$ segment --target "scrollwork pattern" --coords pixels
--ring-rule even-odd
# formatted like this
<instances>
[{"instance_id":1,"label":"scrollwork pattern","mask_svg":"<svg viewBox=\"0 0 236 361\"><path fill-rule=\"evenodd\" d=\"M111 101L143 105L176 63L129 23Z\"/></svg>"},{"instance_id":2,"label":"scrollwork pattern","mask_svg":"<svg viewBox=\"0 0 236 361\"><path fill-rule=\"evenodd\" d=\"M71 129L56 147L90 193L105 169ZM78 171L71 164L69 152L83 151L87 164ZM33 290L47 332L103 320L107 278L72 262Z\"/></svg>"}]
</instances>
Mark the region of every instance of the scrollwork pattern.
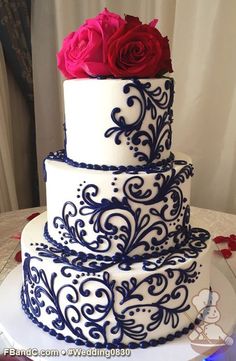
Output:
<instances>
[{"instance_id":1,"label":"scrollwork pattern","mask_svg":"<svg viewBox=\"0 0 236 361\"><path fill-rule=\"evenodd\" d=\"M170 266L172 267L185 262L189 259L196 259L200 253L204 251L207 247L207 242L210 237L209 232L203 229L197 228L190 228L190 238L187 244L173 251L173 250L157 257L153 258L152 254L144 256L140 259L135 257L126 257L124 260L123 257L108 257L104 259L97 260L92 254L85 256L85 254L81 255L72 255L69 253L55 247L44 244L36 247L39 257L52 259L55 264L63 264L61 271L64 277L71 277L71 273L70 270L93 273L104 271L114 265L118 264L119 269L128 271L132 269L132 265L138 262L143 262L142 270L147 271L152 271L157 270L164 266ZM31 269L32 274L29 277L25 271L26 278L37 280L38 275L37 270ZM24 264L28 264L26 260ZM124 290L126 284L124 282ZM134 282L131 278L131 283Z\"/></svg>"},{"instance_id":2,"label":"scrollwork pattern","mask_svg":"<svg viewBox=\"0 0 236 361\"><path fill-rule=\"evenodd\" d=\"M148 333L155 331L160 325L169 325L173 328L178 327L180 315L190 308L188 296L188 283L196 281L198 275L197 268L197 262L193 261L189 267L181 268L162 268L161 273L158 269L148 275L137 278L133 275L125 280L119 277L113 278L116 273L104 271L97 273L82 273L72 267L70 274L65 275L62 269L64 265L58 265L55 272L49 273L42 268L42 257L35 257L25 254L24 263L24 301L26 306L35 317L40 320L41 316L48 314L49 326L58 331L68 330L79 339L85 342L92 341L104 344L108 342L121 343L124 339L144 341ZM138 315L140 311L145 312L145 318L141 320Z\"/></svg>"},{"instance_id":3,"label":"scrollwork pattern","mask_svg":"<svg viewBox=\"0 0 236 361\"><path fill-rule=\"evenodd\" d=\"M150 213L159 216L166 221L169 221L177 218L181 210L183 201L183 194L180 187L179 187L181 183L184 183L187 179L193 175L193 166L189 164L184 166L178 171L174 168L168 174L162 173L158 173L155 177L155 181L153 185L153 190L147 187L143 178L138 175L128 178L124 185L124 193L127 197L129 199L136 203L147 205L154 205L160 202L164 202L165 204L160 213L154 209L156 208L151 208ZM165 216L166 210L170 208L169 217ZM172 203L169 201L172 200Z\"/></svg>"},{"instance_id":4,"label":"scrollwork pattern","mask_svg":"<svg viewBox=\"0 0 236 361\"><path fill-rule=\"evenodd\" d=\"M109 137L114 136L114 141L118 146L123 141L130 145L129 149L133 151L133 155L137 160L146 164L157 162L161 159L162 153L166 150L170 150L171 146L172 132L171 128L172 118L172 109L174 90L173 80L166 78L163 90L160 85L153 89L151 84L149 81L145 83L138 79L134 79L123 87L124 94L130 94L127 99L127 106L131 107L135 106L139 109L139 113L136 118L132 122L128 122L122 114L122 110L118 107L114 108L111 113L111 118L115 125L115 126L108 129L105 133L105 137ZM146 120L147 113L150 113L149 120L144 127L144 120Z\"/></svg>"},{"instance_id":5,"label":"scrollwork pattern","mask_svg":"<svg viewBox=\"0 0 236 361\"><path fill-rule=\"evenodd\" d=\"M24 287L25 305L31 312L37 318L41 316L41 309L45 308L45 312L49 315L52 315L52 326L57 330L62 330L67 328L75 335L80 338L85 339L82 329L78 325L81 318L80 311L76 308L75 304L77 304L79 300L79 295L74 285L70 284L64 284L56 290L55 282L57 275L54 271L49 278L44 270L31 265L32 260L42 261L42 258L36 257L31 257L30 254L25 254L25 258L23 267L24 273ZM36 273L38 277L34 277Z\"/></svg>"},{"instance_id":6,"label":"scrollwork pattern","mask_svg":"<svg viewBox=\"0 0 236 361\"><path fill-rule=\"evenodd\" d=\"M150 185L146 179L139 174L131 176L124 182L122 191L119 197L113 196L110 198L99 198L100 190L96 184L87 184L82 188L80 198L81 199L79 208L72 200L65 203L62 210L62 215L54 218L53 224L63 238L64 242L71 244L76 243L90 251L104 254L109 251L115 253L126 255L136 252L150 252L153 248L158 247L172 239L174 244L180 244L187 241L189 237L189 217L187 211L189 211L189 206L183 204L188 200L184 198L181 186L192 174L192 166L189 164L183 166L178 172L174 167L165 173L158 173L152 176L153 183ZM179 220L175 230L169 231L168 222L173 222L179 218L181 212L184 213L182 225ZM87 230L92 228L92 235L89 236Z\"/></svg>"}]
</instances>

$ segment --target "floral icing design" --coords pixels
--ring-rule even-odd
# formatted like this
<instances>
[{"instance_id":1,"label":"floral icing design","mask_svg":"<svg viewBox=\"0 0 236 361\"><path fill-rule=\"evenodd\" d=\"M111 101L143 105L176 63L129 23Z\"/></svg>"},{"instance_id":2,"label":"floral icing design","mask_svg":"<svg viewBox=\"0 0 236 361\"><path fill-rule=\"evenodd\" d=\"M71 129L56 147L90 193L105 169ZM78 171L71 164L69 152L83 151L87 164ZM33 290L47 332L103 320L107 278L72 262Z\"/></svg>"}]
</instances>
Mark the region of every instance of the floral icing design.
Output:
<instances>
[{"instance_id":1,"label":"floral icing design","mask_svg":"<svg viewBox=\"0 0 236 361\"><path fill-rule=\"evenodd\" d=\"M121 304L125 304L135 298L139 303L139 307L149 307L154 311L150 318L152 322L147 327L147 331L152 331L159 327L163 321L163 317L165 319L164 324L167 324L171 321L172 328L176 328L179 322L179 314L186 311L191 307L186 303L188 296L188 290L186 286L180 283L187 283L190 281L194 280L197 275L196 268L196 261L188 269L166 269L167 277L163 274L157 274L149 276L139 282L133 277L131 278L130 283L127 281L121 281L121 287L117 287L117 291L121 293L123 298L122 299ZM141 304L145 297L138 293L139 288L144 286L145 290L144 294L148 293L156 298L157 296L157 301L151 304ZM176 272L178 275L175 285L178 286L170 293L165 293L168 283L174 276ZM131 305L126 307L122 312L124 314L132 312L132 310L137 308L137 305ZM172 306L174 301L175 307ZM159 299L158 296L162 296Z\"/></svg>"},{"instance_id":2,"label":"floral icing design","mask_svg":"<svg viewBox=\"0 0 236 361\"><path fill-rule=\"evenodd\" d=\"M43 243L36 246L36 250L38 253L39 257L52 259L55 264L62 264L63 266L61 271L64 277L71 277L70 270L94 273L103 271L116 264L122 270L131 270L133 266L131 266L137 262L143 262L142 270L149 271L157 270L164 266L175 266L179 263L185 263L189 258L192 259L197 258L200 253L207 247L207 242L210 236L208 231L198 228L192 228L188 242L186 245L176 250L154 258L152 254L137 258L137 257L112 257L107 256L101 259L100 258L100 254L98 257L92 254L86 254L81 252L77 255L71 255L69 251L66 251Z\"/></svg>"},{"instance_id":3,"label":"floral icing design","mask_svg":"<svg viewBox=\"0 0 236 361\"><path fill-rule=\"evenodd\" d=\"M191 265L185 269L177 268L167 268L160 273L155 271L140 280L133 276L122 281L113 280L111 275L106 271L98 273L82 273L73 269L69 273L65 274L62 266L57 265L56 272L49 274L41 268L43 258L31 256L26 252L23 265L24 277L24 303L28 311L39 320L42 313L47 312L52 327L57 331L68 330L80 340L84 342L91 341L105 344L109 341L106 336L112 337L113 344L118 344L126 339L140 341L145 339L148 332L152 332L162 324L166 325L170 324L175 329L179 323L179 316L190 308L188 301L188 284L196 281L200 272L197 272L197 262L193 261ZM141 311L146 313L141 322L138 315ZM59 282L59 272L60 278L64 279L63 284ZM147 295L152 302L145 301ZM168 289L171 284L171 293Z\"/></svg>"},{"instance_id":4,"label":"floral icing design","mask_svg":"<svg viewBox=\"0 0 236 361\"><path fill-rule=\"evenodd\" d=\"M187 179L193 175L193 167L190 165L186 165L178 172L173 168L170 174L164 173L158 173L155 177L155 181L153 185L155 191L153 192L146 187L144 179L140 176L134 176L128 179L125 183L124 187L124 191L125 195L135 203L139 203L145 205L155 205L156 203L163 202L166 204L159 213L155 208L151 208L150 211L151 214L161 217L164 221L170 221L176 219L179 215L182 209L182 204L184 200L183 194L179 185ZM166 212L169 208L170 212L166 216Z\"/></svg>"},{"instance_id":5,"label":"floral icing design","mask_svg":"<svg viewBox=\"0 0 236 361\"><path fill-rule=\"evenodd\" d=\"M81 184L78 196L80 200L78 207L71 201L65 202L62 211L62 216L55 217L53 223L65 245L68 244L78 244L92 252L103 254L109 251L114 254L129 255L135 252L149 252L155 249L172 239L175 245L188 241L190 232L189 217L190 211L182 192L180 185L192 175L192 165L184 165L181 170L177 172L174 168L169 172L153 175L153 185L152 190L146 183L144 178L140 175L131 176L125 181L120 197L113 196L109 199L99 197L100 191L98 186L94 184ZM178 219L177 225L174 230L168 231L168 222L173 222ZM88 236L88 230L92 230L93 238ZM182 225L179 219L180 213L182 216ZM149 207L144 209L139 204ZM117 188L114 188L113 191L115 195Z\"/></svg>"},{"instance_id":6,"label":"floral icing design","mask_svg":"<svg viewBox=\"0 0 236 361\"><path fill-rule=\"evenodd\" d=\"M171 126L173 113L172 109L174 93L174 84L172 79L166 78L164 87L164 91L160 85L153 89L150 82L143 82L137 79L132 80L123 87L124 94L132 93L127 99L127 107L139 106L139 115L131 122L127 122L122 114L122 110L118 107L114 108L111 113L111 119L116 125L108 129L105 133L106 138L114 136L114 141L118 146L122 142L126 142L135 157L141 162L146 164L157 163L161 158L163 151L171 149L172 133ZM151 122L147 122L147 115Z\"/></svg>"},{"instance_id":7,"label":"floral icing design","mask_svg":"<svg viewBox=\"0 0 236 361\"><path fill-rule=\"evenodd\" d=\"M167 226L162 222L158 220L150 225L150 215L141 215L141 210L139 207L135 212L125 197L121 203L115 196L110 200L103 199L100 203L93 200L87 195L86 199L87 205L80 208L79 213L85 216L90 216L89 223L93 225L94 232L98 234L97 238L89 243L85 238L87 232L79 227L84 227L85 223L82 219L76 219L74 224L70 225L70 220L77 215L77 207L71 202L66 202L63 208L63 216L54 218L54 224L55 228L65 229L62 234L64 238L69 240L69 243L78 243L91 251L95 251L101 253L109 251L115 242L118 253L127 254L142 245L147 252L150 248L149 243L144 240L144 237L153 233L153 238L156 233L159 235L159 241L152 242L156 244L162 243L167 234ZM97 188L93 185L86 188L89 195L90 194L87 190ZM117 222L118 218L122 222L121 226L117 227ZM134 228L132 225L134 222Z\"/></svg>"},{"instance_id":8,"label":"floral icing design","mask_svg":"<svg viewBox=\"0 0 236 361\"><path fill-rule=\"evenodd\" d=\"M197 228L192 228L191 231L192 235L187 245L179 249L172 253L168 253L167 255L159 257L160 258L155 259L143 260L143 270L148 271L158 270L162 267L167 265L172 266L186 262L187 259L193 259L198 257L199 253L203 251L206 247L206 241L209 239L210 235L207 231ZM197 238L199 233L201 233L201 238Z\"/></svg>"}]
</instances>

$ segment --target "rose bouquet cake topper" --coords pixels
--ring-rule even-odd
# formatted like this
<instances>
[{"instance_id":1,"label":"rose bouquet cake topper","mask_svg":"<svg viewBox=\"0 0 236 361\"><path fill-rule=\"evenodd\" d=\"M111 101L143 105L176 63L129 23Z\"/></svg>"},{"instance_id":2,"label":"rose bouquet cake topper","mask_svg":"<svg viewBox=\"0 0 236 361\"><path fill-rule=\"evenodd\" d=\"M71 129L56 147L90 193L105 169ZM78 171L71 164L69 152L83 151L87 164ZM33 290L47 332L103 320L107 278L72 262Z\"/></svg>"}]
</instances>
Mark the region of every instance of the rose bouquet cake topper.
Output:
<instances>
[{"instance_id":1,"label":"rose bouquet cake topper","mask_svg":"<svg viewBox=\"0 0 236 361\"><path fill-rule=\"evenodd\" d=\"M94 18L86 20L84 24L75 31L71 33L64 39L61 50L57 53L57 64L59 69L67 79L95 77L110 77L119 78L144 77L148 78L159 77L172 70L168 38L162 36L160 32L155 28L158 20L154 19L148 24L142 24L138 17L126 15L124 19L117 14L110 12L106 8Z\"/></svg>"}]
</instances>

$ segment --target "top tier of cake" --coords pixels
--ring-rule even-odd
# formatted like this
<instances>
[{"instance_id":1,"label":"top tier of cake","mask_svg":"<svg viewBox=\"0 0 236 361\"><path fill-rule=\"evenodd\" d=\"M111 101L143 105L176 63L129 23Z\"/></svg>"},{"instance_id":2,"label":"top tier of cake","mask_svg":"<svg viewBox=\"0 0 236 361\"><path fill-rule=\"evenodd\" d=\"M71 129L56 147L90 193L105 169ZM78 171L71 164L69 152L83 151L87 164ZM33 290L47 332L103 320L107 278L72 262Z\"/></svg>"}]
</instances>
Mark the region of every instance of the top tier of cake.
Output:
<instances>
[{"instance_id":1,"label":"top tier of cake","mask_svg":"<svg viewBox=\"0 0 236 361\"><path fill-rule=\"evenodd\" d=\"M153 163L163 163L170 159L170 154L172 135L171 125L172 121L172 110L174 90L174 83L172 78L159 78L155 79L78 79L68 80L64 83L66 154L73 161L91 164L114 166L143 166Z\"/></svg>"}]
</instances>

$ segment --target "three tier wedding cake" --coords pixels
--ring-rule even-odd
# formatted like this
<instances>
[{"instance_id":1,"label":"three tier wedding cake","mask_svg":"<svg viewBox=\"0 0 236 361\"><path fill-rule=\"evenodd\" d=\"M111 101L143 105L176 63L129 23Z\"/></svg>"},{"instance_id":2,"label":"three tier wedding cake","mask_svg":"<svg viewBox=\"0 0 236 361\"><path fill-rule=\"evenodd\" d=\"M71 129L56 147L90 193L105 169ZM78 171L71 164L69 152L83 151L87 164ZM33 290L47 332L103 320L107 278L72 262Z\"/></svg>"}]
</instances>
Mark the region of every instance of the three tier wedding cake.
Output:
<instances>
[{"instance_id":1,"label":"three tier wedding cake","mask_svg":"<svg viewBox=\"0 0 236 361\"><path fill-rule=\"evenodd\" d=\"M145 347L158 345L187 333L198 322L197 311L191 301L203 289L209 289L210 247L209 234L206 230L190 227L190 190L193 168L189 156L171 153L174 88L174 80L165 74L172 72L168 41L156 28L156 19L149 24L142 24L138 18L130 16L122 18L106 9L96 17L88 20L77 30L66 37L58 56L58 67L68 79L64 83L65 121L65 149L49 154L44 164L47 198L47 212L32 220L25 228L22 235L23 283L21 298L24 311L36 325L58 339L90 347Z\"/></svg>"}]
</instances>

